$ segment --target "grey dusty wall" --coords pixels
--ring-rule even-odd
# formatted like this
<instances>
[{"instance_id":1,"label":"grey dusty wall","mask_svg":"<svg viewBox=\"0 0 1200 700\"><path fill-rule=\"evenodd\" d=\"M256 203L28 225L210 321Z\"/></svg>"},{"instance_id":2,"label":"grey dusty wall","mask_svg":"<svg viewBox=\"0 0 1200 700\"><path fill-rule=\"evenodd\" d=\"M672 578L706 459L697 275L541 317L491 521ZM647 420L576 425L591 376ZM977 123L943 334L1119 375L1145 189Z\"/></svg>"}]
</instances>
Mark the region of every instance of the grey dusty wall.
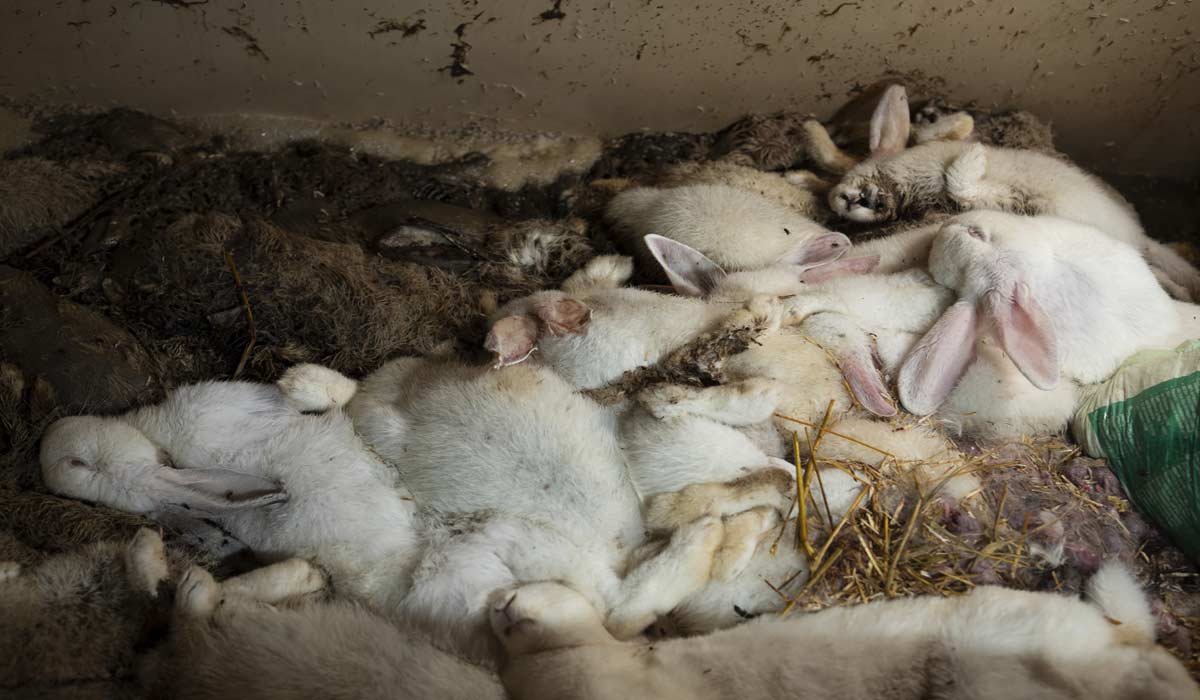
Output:
<instances>
[{"instance_id":1,"label":"grey dusty wall","mask_svg":"<svg viewBox=\"0 0 1200 700\"><path fill-rule=\"evenodd\" d=\"M501 2L446 0L441 2L366 0L3 0L0 4L0 95L55 101L128 105L166 114L265 113L342 120L382 118L446 125L484 119L517 129L609 134L642 129L715 129L743 113L793 107L826 116L857 87L891 70L942 79L947 93L961 100L1026 108L1054 122L1063 148L1091 166L1114 172L1193 176L1200 168L1200 2L1192 0L1072 0L1065 2L1002 0L856 0L516 0Z\"/></svg>"}]
</instances>

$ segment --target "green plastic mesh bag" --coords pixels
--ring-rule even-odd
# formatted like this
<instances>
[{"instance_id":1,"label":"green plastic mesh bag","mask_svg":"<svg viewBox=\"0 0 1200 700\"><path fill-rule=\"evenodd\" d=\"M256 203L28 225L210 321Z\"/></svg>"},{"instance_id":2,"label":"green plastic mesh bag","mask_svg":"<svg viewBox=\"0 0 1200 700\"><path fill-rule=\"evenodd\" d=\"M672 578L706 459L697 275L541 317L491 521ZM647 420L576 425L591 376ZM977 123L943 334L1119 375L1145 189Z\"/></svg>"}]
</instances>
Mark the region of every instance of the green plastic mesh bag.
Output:
<instances>
[{"instance_id":1,"label":"green plastic mesh bag","mask_svg":"<svg viewBox=\"0 0 1200 700\"><path fill-rule=\"evenodd\" d=\"M1109 380L1090 389L1074 418L1073 432L1090 456L1106 457L1136 508L1152 520L1194 560L1200 560L1200 341L1192 341L1173 350L1144 351L1128 359Z\"/></svg>"}]
</instances>

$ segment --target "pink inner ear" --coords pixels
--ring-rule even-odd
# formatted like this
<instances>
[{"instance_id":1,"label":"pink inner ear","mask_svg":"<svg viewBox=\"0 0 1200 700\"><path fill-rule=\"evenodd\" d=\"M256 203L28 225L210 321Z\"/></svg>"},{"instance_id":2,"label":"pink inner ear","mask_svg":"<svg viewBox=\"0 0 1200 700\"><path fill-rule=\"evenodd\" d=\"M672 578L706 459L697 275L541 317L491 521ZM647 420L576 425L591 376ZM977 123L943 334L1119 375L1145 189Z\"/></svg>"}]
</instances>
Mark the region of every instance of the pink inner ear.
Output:
<instances>
[{"instance_id":1,"label":"pink inner ear","mask_svg":"<svg viewBox=\"0 0 1200 700\"><path fill-rule=\"evenodd\" d=\"M529 357L536 347L538 328L536 320L529 316L521 315L502 318L493 325L485 340L484 347L498 356L494 367L502 367L519 363Z\"/></svg>"},{"instance_id":2,"label":"pink inner ear","mask_svg":"<svg viewBox=\"0 0 1200 700\"><path fill-rule=\"evenodd\" d=\"M842 257L851 246L850 239L843 234L835 232L818 237L799 246L780 257L778 264L812 267L826 265Z\"/></svg>"},{"instance_id":3,"label":"pink inner ear","mask_svg":"<svg viewBox=\"0 0 1200 700\"><path fill-rule=\"evenodd\" d=\"M901 401L905 408L917 415L929 415L936 411L956 385L975 357L975 346L978 339L978 317L974 303L967 300L960 300L948 309L910 352L900 369L898 387Z\"/></svg>"},{"instance_id":4,"label":"pink inner ear","mask_svg":"<svg viewBox=\"0 0 1200 700\"><path fill-rule=\"evenodd\" d=\"M872 156L884 156L898 153L906 148L911 128L908 99L905 88L901 85L892 85L884 92L872 116L870 127L870 148Z\"/></svg>"},{"instance_id":5,"label":"pink inner ear","mask_svg":"<svg viewBox=\"0 0 1200 700\"><path fill-rule=\"evenodd\" d=\"M843 259L803 271L799 278L802 283L817 284L836 278L850 275L867 274L876 268L881 258L877 255Z\"/></svg>"},{"instance_id":6,"label":"pink inner ear","mask_svg":"<svg viewBox=\"0 0 1200 700\"><path fill-rule=\"evenodd\" d=\"M896 415L897 410L888 391L881 373L868 356L846 354L838 356L837 362L854 396L865 409L878 416L889 417Z\"/></svg>"},{"instance_id":7,"label":"pink inner ear","mask_svg":"<svg viewBox=\"0 0 1200 700\"><path fill-rule=\"evenodd\" d=\"M1059 379L1058 355L1056 337L1053 322L1034 298L1027 284L1018 281L1011 298L999 292L990 292L988 298L988 305L1001 346L1024 376L1036 387L1043 390L1050 390L1056 387Z\"/></svg>"},{"instance_id":8,"label":"pink inner ear","mask_svg":"<svg viewBox=\"0 0 1200 700\"><path fill-rule=\"evenodd\" d=\"M677 293L687 296L703 296L712 291L720 280L726 276L725 271L713 261L698 251L686 245L665 237L654 234L650 234L643 237L647 247L663 269Z\"/></svg>"},{"instance_id":9,"label":"pink inner ear","mask_svg":"<svg viewBox=\"0 0 1200 700\"><path fill-rule=\"evenodd\" d=\"M544 323L551 334L557 336L572 334L579 335L586 334L591 314L591 309L578 300L570 298L564 298L546 302L540 302L535 305L535 312Z\"/></svg>"}]
</instances>

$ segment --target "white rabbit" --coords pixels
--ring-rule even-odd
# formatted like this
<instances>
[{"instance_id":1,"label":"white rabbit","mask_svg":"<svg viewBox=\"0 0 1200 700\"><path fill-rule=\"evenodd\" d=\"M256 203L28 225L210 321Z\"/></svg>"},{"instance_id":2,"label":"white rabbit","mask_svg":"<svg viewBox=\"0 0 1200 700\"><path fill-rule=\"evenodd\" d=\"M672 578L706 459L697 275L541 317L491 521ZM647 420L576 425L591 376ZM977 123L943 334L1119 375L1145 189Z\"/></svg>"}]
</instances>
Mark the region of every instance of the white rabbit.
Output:
<instances>
[{"instance_id":1,"label":"white rabbit","mask_svg":"<svg viewBox=\"0 0 1200 700\"><path fill-rule=\"evenodd\" d=\"M809 171L796 170L777 173L719 160L702 162L684 162L669 167L655 177L652 183L654 188L671 188L689 185L713 184L730 186L737 189L751 191L785 206L802 216L819 221L828 216L829 212L824 200L824 193L829 187L828 183Z\"/></svg>"},{"instance_id":2,"label":"white rabbit","mask_svg":"<svg viewBox=\"0 0 1200 700\"><path fill-rule=\"evenodd\" d=\"M496 589L522 580L567 580L607 614L607 623L617 636L635 635L715 576L721 580L736 575L745 557L722 553L722 548L745 549L748 539L756 545L770 516L761 511L734 523L734 537L726 538L721 497L668 521L673 534L663 550L650 557L633 555L646 541L642 505L616 441L616 416L583 396L551 370L530 364L491 370L445 361L407 359L394 361L363 381L348 408L366 442L397 467L414 498L447 526L430 538L430 548L401 612L443 635L475 636L486 623L486 600ZM785 508L786 498L777 487L746 488L736 484L727 488L743 510ZM570 312L554 319L571 320Z\"/></svg>"},{"instance_id":3,"label":"white rabbit","mask_svg":"<svg viewBox=\"0 0 1200 700\"><path fill-rule=\"evenodd\" d=\"M598 615L579 594L557 583L535 583L498 595L492 608L492 626L508 653L500 677L514 700L545 698L615 700L692 698L753 700L794 696L901 700L921 698L991 700L1014 698L1200 698L1200 690L1180 662L1154 643L1154 622L1147 599L1131 575L1117 564L1103 567L1089 582L1090 603L1060 595L984 587L957 598L928 597L875 602L779 619L763 619L704 636L646 642L617 642L605 630Z\"/></svg>"},{"instance_id":4,"label":"white rabbit","mask_svg":"<svg viewBox=\"0 0 1200 700\"><path fill-rule=\"evenodd\" d=\"M842 234L831 231L789 208L755 192L723 184L695 184L666 188L635 187L618 194L607 207L606 217L637 253L643 264L653 265L642 239L651 233L682 241L704 252L717 263L732 269L754 269L776 265L815 265L833 260L849 247L849 240Z\"/></svg>"},{"instance_id":5,"label":"white rabbit","mask_svg":"<svg viewBox=\"0 0 1200 700\"><path fill-rule=\"evenodd\" d=\"M1200 273L1167 245L1148 237L1131 205L1103 181L1064 161L1038 152L988 147L978 143L934 142L917 146L888 158L868 161L852 169L829 193L830 205L838 216L860 222L881 222L933 210L996 209L1022 214L1042 214L1062 217L1086 224L1137 249L1149 262L1160 282L1174 296L1188 300L1200 294Z\"/></svg>"},{"instance_id":6,"label":"white rabbit","mask_svg":"<svg viewBox=\"0 0 1200 700\"><path fill-rule=\"evenodd\" d=\"M51 426L42 439L41 459L44 482L54 493L97 502L135 513L179 515L211 519L258 554L269 559L302 556L314 559L329 571L335 587L383 606L394 605L406 591L421 550L418 508L400 489L394 473L360 441L350 420L340 411L308 416L276 386L242 382L209 382L177 388L161 403L110 417L79 416L62 419Z\"/></svg>"},{"instance_id":7,"label":"white rabbit","mask_svg":"<svg viewBox=\"0 0 1200 700\"><path fill-rule=\"evenodd\" d=\"M1078 385L1102 381L1126 358L1143 347L1172 346L1196 333L1194 306L1170 300L1134 248L1096 234L1091 227L1052 217L1023 217L999 212L977 211L960 215L948 221L933 243L929 266L936 280L960 293L958 298L903 360L897 385L903 405L916 414L938 413L977 428L1003 432L1016 428L1034 431L1061 431L1078 399Z\"/></svg>"},{"instance_id":8,"label":"white rabbit","mask_svg":"<svg viewBox=\"0 0 1200 700\"><path fill-rule=\"evenodd\" d=\"M218 583L203 568L192 567L178 580L175 611L168 640L142 672L143 682L152 696L200 700L228 698L462 698L505 698L504 690L493 672L434 647L425 635L401 622L388 620L357 604L342 600L276 608L269 604L306 597L311 591L288 569L301 559L262 568Z\"/></svg>"}]
</instances>

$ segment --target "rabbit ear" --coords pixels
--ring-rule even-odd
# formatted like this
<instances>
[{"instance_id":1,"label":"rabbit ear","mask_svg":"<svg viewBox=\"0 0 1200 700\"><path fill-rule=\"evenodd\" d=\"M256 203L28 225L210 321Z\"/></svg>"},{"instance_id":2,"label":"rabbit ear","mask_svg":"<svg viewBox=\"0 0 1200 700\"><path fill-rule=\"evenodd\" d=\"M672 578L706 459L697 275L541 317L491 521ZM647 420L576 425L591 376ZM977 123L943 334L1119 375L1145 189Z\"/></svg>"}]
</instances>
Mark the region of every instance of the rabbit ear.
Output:
<instances>
[{"instance_id":1,"label":"rabbit ear","mask_svg":"<svg viewBox=\"0 0 1200 700\"><path fill-rule=\"evenodd\" d=\"M586 334L592 310L582 302L572 298L559 298L557 299L540 301L534 304L534 312L542 321L553 336L561 336L570 334L579 335Z\"/></svg>"},{"instance_id":2,"label":"rabbit ear","mask_svg":"<svg viewBox=\"0 0 1200 700\"><path fill-rule=\"evenodd\" d=\"M703 296L709 293L726 274L721 267L698 251L686 245L665 237L650 233L644 239L648 248L665 272L677 293L687 296Z\"/></svg>"},{"instance_id":3,"label":"rabbit ear","mask_svg":"<svg viewBox=\"0 0 1200 700\"><path fill-rule=\"evenodd\" d=\"M851 246L849 238L842 233L833 232L818 237L794 248L779 259L778 264L814 267L830 263L842 257Z\"/></svg>"},{"instance_id":4,"label":"rabbit ear","mask_svg":"<svg viewBox=\"0 0 1200 700\"><path fill-rule=\"evenodd\" d=\"M1030 289L1026 283L1017 281L1012 296L993 291L988 294L987 307L1001 346L1024 376L1035 386L1043 390L1051 390L1057 385L1059 378L1058 354L1055 328L1051 319L1033 297Z\"/></svg>"},{"instance_id":5,"label":"rabbit ear","mask_svg":"<svg viewBox=\"0 0 1200 700\"><path fill-rule=\"evenodd\" d=\"M876 255L847 258L806 270L802 272L799 279L802 283L816 284L840 277L851 275L867 274L873 271L879 264L880 256Z\"/></svg>"},{"instance_id":6,"label":"rabbit ear","mask_svg":"<svg viewBox=\"0 0 1200 700\"><path fill-rule=\"evenodd\" d=\"M220 469L179 469L163 466L154 471L147 483L148 493L153 499L166 505L182 507L190 512L213 516L221 516L286 501L288 496L278 483L261 477Z\"/></svg>"},{"instance_id":7,"label":"rabbit ear","mask_svg":"<svg viewBox=\"0 0 1200 700\"><path fill-rule=\"evenodd\" d=\"M498 368L522 362L530 356L536 348L538 325L535 319L527 315L515 315L502 318L493 325L485 339L484 348L498 355L493 367Z\"/></svg>"},{"instance_id":8,"label":"rabbit ear","mask_svg":"<svg viewBox=\"0 0 1200 700\"><path fill-rule=\"evenodd\" d=\"M878 416L889 417L896 415L897 410L889 393L883 377L874 360L874 355L869 350L864 352L842 353L836 355L836 361L854 397L865 409Z\"/></svg>"},{"instance_id":9,"label":"rabbit ear","mask_svg":"<svg viewBox=\"0 0 1200 700\"><path fill-rule=\"evenodd\" d=\"M976 341L978 337L978 316L974 302L960 300L947 309L939 319L910 352L899 371L898 388L901 401L905 408L917 415L929 415L937 409L953 389L974 358Z\"/></svg>"},{"instance_id":10,"label":"rabbit ear","mask_svg":"<svg viewBox=\"0 0 1200 700\"><path fill-rule=\"evenodd\" d=\"M872 115L870 126L870 151L872 156L885 156L901 152L906 148L910 131L910 120L909 105L906 91L903 85L891 85L883 94Z\"/></svg>"}]
</instances>

